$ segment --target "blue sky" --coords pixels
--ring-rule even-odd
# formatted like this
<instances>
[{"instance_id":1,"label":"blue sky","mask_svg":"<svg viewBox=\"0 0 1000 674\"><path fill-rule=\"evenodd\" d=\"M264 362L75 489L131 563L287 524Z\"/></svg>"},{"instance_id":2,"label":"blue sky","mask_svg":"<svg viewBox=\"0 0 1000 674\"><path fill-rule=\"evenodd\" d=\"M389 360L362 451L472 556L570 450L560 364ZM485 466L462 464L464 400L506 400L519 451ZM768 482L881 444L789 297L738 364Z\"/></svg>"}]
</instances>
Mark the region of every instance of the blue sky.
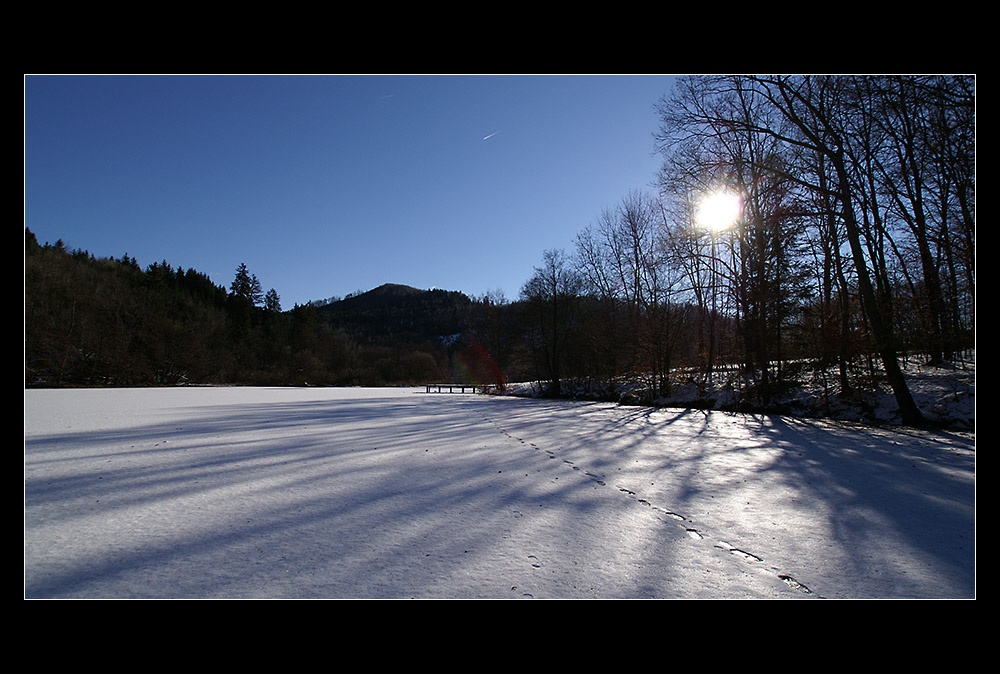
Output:
<instances>
[{"instance_id":1,"label":"blue sky","mask_svg":"<svg viewBox=\"0 0 1000 674\"><path fill-rule=\"evenodd\" d=\"M572 249L575 235L633 190L649 188L659 164L651 138L659 125L653 105L670 90L667 76L355 76L110 76L26 76L24 97L25 223L43 243L59 240L100 257L131 255L143 266L164 260L176 267L195 268L227 288L240 262L282 298L282 308L391 283L459 290L475 296L498 289L513 301L548 248Z\"/></svg>"}]
</instances>

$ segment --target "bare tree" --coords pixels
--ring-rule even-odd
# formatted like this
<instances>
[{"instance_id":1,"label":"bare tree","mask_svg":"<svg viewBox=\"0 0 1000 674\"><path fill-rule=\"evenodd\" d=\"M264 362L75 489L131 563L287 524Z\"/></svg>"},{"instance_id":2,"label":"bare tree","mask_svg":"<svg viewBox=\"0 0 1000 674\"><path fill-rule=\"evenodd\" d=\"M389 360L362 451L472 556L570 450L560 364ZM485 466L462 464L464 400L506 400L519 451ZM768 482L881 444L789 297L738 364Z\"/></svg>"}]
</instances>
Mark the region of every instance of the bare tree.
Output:
<instances>
[{"instance_id":1,"label":"bare tree","mask_svg":"<svg viewBox=\"0 0 1000 674\"><path fill-rule=\"evenodd\" d=\"M552 249L544 252L542 266L536 267L533 275L522 288L521 296L529 308L531 321L536 331L535 348L538 372L549 380L549 395L559 395L561 391L561 382L569 351L570 342L574 334L572 322L578 308L581 285L580 278L570 263L564 251Z\"/></svg>"},{"instance_id":2,"label":"bare tree","mask_svg":"<svg viewBox=\"0 0 1000 674\"><path fill-rule=\"evenodd\" d=\"M873 256L867 256L863 240L863 216L869 212L863 209L864 192L859 189L862 184L856 179L859 174L870 177L852 132L865 122L863 109L857 105L857 93L850 79L833 77L801 77L772 76L748 78L791 126L791 131L770 127L752 127L755 131L769 135L790 145L820 154L830 163L835 181L830 185L841 208L840 216L844 225L857 279L859 293L870 327L876 351L879 355L889 383L894 393L904 423L914 425L923 423L924 419L911 394L899 363L898 342L893 326L890 310L880 301L873 284L872 263L876 280L884 270L881 251L876 249Z\"/></svg>"},{"instance_id":3,"label":"bare tree","mask_svg":"<svg viewBox=\"0 0 1000 674\"><path fill-rule=\"evenodd\" d=\"M782 121L768 100L741 79L693 77L680 80L675 97L661 101L662 124L659 147L666 159L660 178L661 189L686 205L680 212L682 227L699 226L687 215L694 207L692 202L723 191L740 198L741 212L723 225L706 231L711 247L706 268L699 261L706 254L689 245L681 262L691 271L695 265L708 270L711 283L692 285L699 290L708 288L712 306L706 308L714 329L719 280L724 280L729 314L736 322L741 342L742 373L766 403L770 397L771 367L780 378L784 324L795 309L797 276L797 242L801 235L800 220L793 205L797 186L787 147L776 138L758 130L778 126ZM674 253L679 253L681 244L697 242L693 236L684 236L675 227L672 239ZM709 341L709 363L714 355L715 339Z\"/></svg>"},{"instance_id":4,"label":"bare tree","mask_svg":"<svg viewBox=\"0 0 1000 674\"><path fill-rule=\"evenodd\" d=\"M675 274L668 265L663 242L663 215L658 201L647 193L632 191L616 207L605 210L595 224L580 233L577 240L577 263L590 291L597 294L608 321L606 325L612 331L609 354L619 368L647 377L649 394L655 396L667 393L673 349L671 303L676 284Z\"/></svg>"}]
</instances>

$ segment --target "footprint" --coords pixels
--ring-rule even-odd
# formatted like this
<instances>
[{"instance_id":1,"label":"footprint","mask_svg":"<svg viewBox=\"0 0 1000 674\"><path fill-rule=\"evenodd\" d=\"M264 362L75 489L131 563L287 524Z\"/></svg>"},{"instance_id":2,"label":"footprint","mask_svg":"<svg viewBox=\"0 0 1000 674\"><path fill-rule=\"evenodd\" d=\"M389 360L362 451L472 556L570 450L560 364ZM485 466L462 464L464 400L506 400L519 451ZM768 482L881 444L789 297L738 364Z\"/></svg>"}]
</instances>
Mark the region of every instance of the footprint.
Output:
<instances>
[{"instance_id":1,"label":"footprint","mask_svg":"<svg viewBox=\"0 0 1000 674\"><path fill-rule=\"evenodd\" d=\"M679 521L685 521L686 518L674 512L665 510L656 506L653 506L653 509L669 517Z\"/></svg>"},{"instance_id":2,"label":"footprint","mask_svg":"<svg viewBox=\"0 0 1000 674\"><path fill-rule=\"evenodd\" d=\"M751 561L761 562L763 559L757 556L730 545L730 544L720 541L717 546L735 555Z\"/></svg>"},{"instance_id":3,"label":"footprint","mask_svg":"<svg viewBox=\"0 0 1000 674\"><path fill-rule=\"evenodd\" d=\"M795 589L799 590L807 594L811 594L811 590L807 587L800 583L790 576L782 574L779 574L779 579L780 579L791 587Z\"/></svg>"}]
</instances>

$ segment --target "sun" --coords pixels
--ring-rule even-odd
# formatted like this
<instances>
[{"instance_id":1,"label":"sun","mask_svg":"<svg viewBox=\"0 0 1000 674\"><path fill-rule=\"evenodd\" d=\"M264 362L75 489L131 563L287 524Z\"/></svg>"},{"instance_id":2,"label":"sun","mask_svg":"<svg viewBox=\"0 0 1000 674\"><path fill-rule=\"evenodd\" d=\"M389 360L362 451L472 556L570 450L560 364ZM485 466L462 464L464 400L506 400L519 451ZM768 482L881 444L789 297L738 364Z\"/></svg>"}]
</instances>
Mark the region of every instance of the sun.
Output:
<instances>
[{"instance_id":1,"label":"sun","mask_svg":"<svg viewBox=\"0 0 1000 674\"><path fill-rule=\"evenodd\" d=\"M702 200L697 211L697 221L700 226L715 231L723 231L733 226L739 218L742 210L742 203L740 197L735 193L723 191L718 191L707 194Z\"/></svg>"}]
</instances>

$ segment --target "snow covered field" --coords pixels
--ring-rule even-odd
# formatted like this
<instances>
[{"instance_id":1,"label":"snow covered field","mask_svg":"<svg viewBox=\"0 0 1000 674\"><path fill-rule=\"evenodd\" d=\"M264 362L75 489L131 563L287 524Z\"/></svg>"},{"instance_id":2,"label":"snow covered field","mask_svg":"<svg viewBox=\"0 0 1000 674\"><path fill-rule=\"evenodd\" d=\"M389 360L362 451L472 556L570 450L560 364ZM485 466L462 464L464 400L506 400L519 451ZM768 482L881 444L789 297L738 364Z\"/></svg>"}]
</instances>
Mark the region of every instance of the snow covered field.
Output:
<instances>
[{"instance_id":1,"label":"snow covered field","mask_svg":"<svg viewBox=\"0 0 1000 674\"><path fill-rule=\"evenodd\" d=\"M971 598L975 594L975 442L973 434L876 428L825 421L466 394L428 394L419 389L176 388L173 389L25 390L24 513L24 595L31 598Z\"/></svg>"}]
</instances>

